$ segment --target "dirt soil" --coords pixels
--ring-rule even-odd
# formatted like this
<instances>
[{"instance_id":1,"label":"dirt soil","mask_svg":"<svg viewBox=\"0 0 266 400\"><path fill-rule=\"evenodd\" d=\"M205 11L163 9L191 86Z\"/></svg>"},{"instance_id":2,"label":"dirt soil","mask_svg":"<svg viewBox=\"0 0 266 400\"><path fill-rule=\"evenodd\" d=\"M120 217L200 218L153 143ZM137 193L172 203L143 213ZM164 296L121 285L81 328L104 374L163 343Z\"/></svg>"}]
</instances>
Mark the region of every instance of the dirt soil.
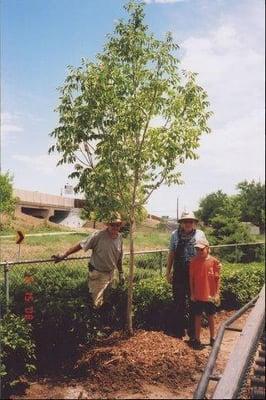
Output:
<instances>
[{"instance_id":1,"label":"dirt soil","mask_svg":"<svg viewBox=\"0 0 266 400\"><path fill-rule=\"evenodd\" d=\"M58 228L58 225L54 223L49 221L45 221L44 219L34 217L23 213L17 212L14 220L11 220L11 227L14 231L14 232L19 229L23 231L23 233L27 233L33 229L33 228L45 226L54 227ZM8 223L8 219L5 215L1 215L1 219L3 224L4 225Z\"/></svg>"},{"instance_id":2,"label":"dirt soil","mask_svg":"<svg viewBox=\"0 0 266 400\"><path fill-rule=\"evenodd\" d=\"M92 348L82 347L82 355L74 368L72 377L60 376L47 379L41 378L34 382L27 382L28 386L22 395L11 396L15 399L158 399L192 399L194 391L204 369L211 349L208 345L209 339L209 330L205 327L202 331L202 342L207 345L204 350L194 351L183 341L160 332L137 330L132 338L126 338L122 332L115 332L107 338L100 341ZM221 373L239 334L233 331L228 331L225 335L220 355L214 373ZM223 312L217 314L217 327L234 312ZM233 325L239 327L243 325L247 314ZM214 390L214 385L210 384L208 395Z\"/></svg>"}]
</instances>

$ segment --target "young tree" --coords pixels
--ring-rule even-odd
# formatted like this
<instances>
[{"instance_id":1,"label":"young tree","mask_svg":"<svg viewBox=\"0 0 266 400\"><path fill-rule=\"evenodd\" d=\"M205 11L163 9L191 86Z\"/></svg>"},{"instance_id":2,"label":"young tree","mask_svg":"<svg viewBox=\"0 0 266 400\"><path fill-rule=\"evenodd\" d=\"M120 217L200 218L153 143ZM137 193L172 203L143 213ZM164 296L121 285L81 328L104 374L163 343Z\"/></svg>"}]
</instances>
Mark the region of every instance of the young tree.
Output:
<instances>
[{"instance_id":1,"label":"young tree","mask_svg":"<svg viewBox=\"0 0 266 400\"><path fill-rule=\"evenodd\" d=\"M236 186L239 192L238 196L241 208L241 220L247 222L251 222L259 226L261 232L265 232L265 184L252 180L251 182L245 181L241 182Z\"/></svg>"},{"instance_id":2,"label":"young tree","mask_svg":"<svg viewBox=\"0 0 266 400\"><path fill-rule=\"evenodd\" d=\"M212 225L212 221L217 215L222 216L229 218L234 218L240 221L241 219L241 207L240 200L238 195L232 195L230 196L220 190L209 194L202 198L199 205L199 209L194 213L206 226Z\"/></svg>"},{"instance_id":3,"label":"young tree","mask_svg":"<svg viewBox=\"0 0 266 400\"><path fill-rule=\"evenodd\" d=\"M228 200L228 196L220 190L217 191L209 194L200 200L199 208L195 213L197 217L198 218L206 225L210 225L210 220L222 210L225 206Z\"/></svg>"},{"instance_id":4,"label":"young tree","mask_svg":"<svg viewBox=\"0 0 266 400\"><path fill-rule=\"evenodd\" d=\"M215 245L219 244L249 243L253 241L252 237L247 227L235 216L228 214L224 213L220 214L218 213L210 220L211 228L208 233L208 237L211 243ZM239 262L246 259L254 260L256 256L253 249L246 247L239 247L234 249L230 247L228 248L220 248L219 253L221 257L229 262Z\"/></svg>"},{"instance_id":5,"label":"young tree","mask_svg":"<svg viewBox=\"0 0 266 400\"><path fill-rule=\"evenodd\" d=\"M143 207L153 192L162 184L180 183L180 173L176 168L187 159L197 159L196 151L202 134L209 132L207 121L209 116L207 94L196 82L196 73L179 72L179 63L175 55L178 46L173 41L172 35L168 33L163 41L157 40L144 23L144 4L131 0L125 7L129 15L128 21L120 20L117 24L113 35L110 35L102 53L97 55L95 63L83 60L80 68L69 67L69 74L60 90L61 94L60 103L57 109L59 116L59 125L51 134L57 142L49 150L59 152L62 157L58 163L73 163L75 170L71 176L79 179L76 190L85 191L87 200L87 211L93 211L99 220L106 218L113 212L118 211L128 219L130 226L130 265L128 285L127 330L132 335L132 307L134 264L134 238L136 215L143 213Z\"/></svg>"},{"instance_id":6,"label":"young tree","mask_svg":"<svg viewBox=\"0 0 266 400\"><path fill-rule=\"evenodd\" d=\"M247 227L236 217L223 214L216 214L211 220L211 225L212 229L210 235L213 244L220 244L247 243L252 242L252 238L249 232Z\"/></svg>"},{"instance_id":7,"label":"young tree","mask_svg":"<svg viewBox=\"0 0 266 400\"><path fill-rule=\"evenodd\" d=\"M12 217L15 210L16 199L13 196L12 178L8 172L4 174L0 173L0 213L3 213L11 217Z\"/></svg>"}]
</instances>

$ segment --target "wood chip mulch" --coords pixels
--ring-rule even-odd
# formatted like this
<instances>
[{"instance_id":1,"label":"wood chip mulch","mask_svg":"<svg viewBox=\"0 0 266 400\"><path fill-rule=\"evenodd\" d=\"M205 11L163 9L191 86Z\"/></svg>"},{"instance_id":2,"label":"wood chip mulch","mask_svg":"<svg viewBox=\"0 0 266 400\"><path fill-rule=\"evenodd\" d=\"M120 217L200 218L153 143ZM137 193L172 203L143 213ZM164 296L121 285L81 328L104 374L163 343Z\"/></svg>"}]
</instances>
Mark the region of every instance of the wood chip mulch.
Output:
<instances>
[{"instance_id":1,"label":"wood chip mulch","mask_svg":"<svg viewBox=\"0 0 266 400\"><path fill-rule=\"evenodd\" d=\"M120 332L115 332L97 346L84 351L82 356L75 366L75 371L79 376L86 377L87 389L100 391L104 392L127 389L141 389L143 382L153 384L157 382L171 388L179 389L191 385L191 382L196 380L195 376L202 372L208 356L209 349L197 352L193 350L183 341L169 336L161 332L138 330L132 337L127 338Z\"/></svg>"}]
</instances>

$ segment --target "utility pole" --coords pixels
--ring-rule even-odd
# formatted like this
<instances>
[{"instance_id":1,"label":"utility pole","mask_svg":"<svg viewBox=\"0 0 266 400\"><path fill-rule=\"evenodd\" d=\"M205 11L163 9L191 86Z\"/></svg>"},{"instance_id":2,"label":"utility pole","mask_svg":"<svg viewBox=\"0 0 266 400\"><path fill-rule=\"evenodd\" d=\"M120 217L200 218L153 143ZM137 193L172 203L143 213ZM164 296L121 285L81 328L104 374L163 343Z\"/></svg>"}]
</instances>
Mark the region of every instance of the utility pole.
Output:
<instances>
[{"instance_id":1,"label":"utility pole","mask_svg":"<svg viewBox=\"0 0 266 400\"><path fill-rule=\"evenodd\" d=\"M178 195L177 197L177 221L178 223L179 215L179 206Z\"/></svg>"}]
</instances>

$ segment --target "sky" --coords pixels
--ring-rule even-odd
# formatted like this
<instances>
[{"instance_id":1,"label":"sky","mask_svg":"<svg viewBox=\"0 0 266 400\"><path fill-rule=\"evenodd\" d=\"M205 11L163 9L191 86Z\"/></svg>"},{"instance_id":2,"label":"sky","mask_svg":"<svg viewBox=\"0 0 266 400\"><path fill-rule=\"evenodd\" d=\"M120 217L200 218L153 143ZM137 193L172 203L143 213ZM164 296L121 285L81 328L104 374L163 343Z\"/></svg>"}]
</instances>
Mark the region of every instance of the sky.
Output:
<instances>
[{"instance_id":1,"label":"sky","mask_svg":"<svg viewBox=\"0 0 266 400\"><path fill-rule=\"evenodd\" d=\"M176 216L177 197L179 206L179 214L184 210L197 210L201 198L212 192L222 190L228 194L236 194L236 184L244 180L264 181L264 137L265 133L264 88L265 27L264 23L264 0L146 0L145 10L147 23L156 36L162 39L166 32L171 31L180 48L178 55L181 68L198 73L198 82L207 91L213 115L209 121L211 133L203 136L198 150L199 160L186 162L182 169L183 185L163 186L153 194L147 205L148 211L156 215ZM108 33L112 33L117 20L126 17L123 0L14 0L1 0L1 172L9 171L14 176L14 187L59 195L66 184L71 182L67 175L72 171L71 166L56 167L57 155L48 155L48 148L53 142L49 134L57 126L57 115L54 110L58 103L59 94L57 89L66 78L68 65L80 66L82 57L94 60L95 55L102 51Z\"/></svg>"}]
</instances>

